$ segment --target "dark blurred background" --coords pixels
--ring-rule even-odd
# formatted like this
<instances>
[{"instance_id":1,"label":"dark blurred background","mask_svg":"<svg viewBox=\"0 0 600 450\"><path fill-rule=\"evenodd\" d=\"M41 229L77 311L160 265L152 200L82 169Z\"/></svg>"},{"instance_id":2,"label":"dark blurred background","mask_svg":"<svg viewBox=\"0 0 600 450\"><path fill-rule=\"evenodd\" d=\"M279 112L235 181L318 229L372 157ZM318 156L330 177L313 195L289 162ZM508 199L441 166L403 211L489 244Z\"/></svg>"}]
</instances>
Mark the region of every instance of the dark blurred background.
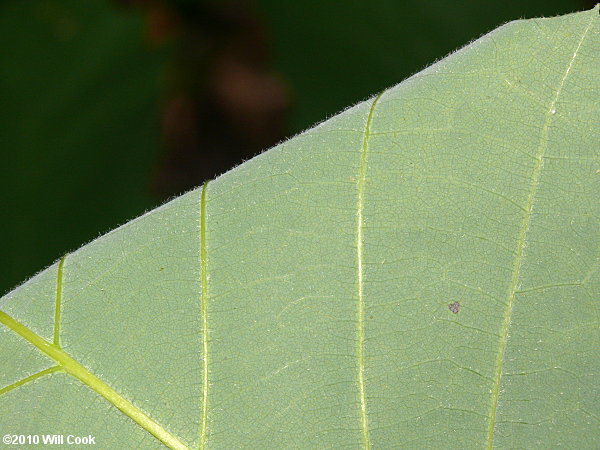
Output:
<instances>
[{"instance_id":1,"label":"dark blurred background","mask_svg":"<svg viewBox=\"0 0 600 450\"><path fill-rule=\"evenodd\" d=\"M66 253L170 198L220 174L283 139L403 79L469 41L511 19L557 15L593 7L594 0L526 0L514 1L450 0L289 1L275 0L2 0L0 10L0 295Z\"/></svg>"}]
</instances>

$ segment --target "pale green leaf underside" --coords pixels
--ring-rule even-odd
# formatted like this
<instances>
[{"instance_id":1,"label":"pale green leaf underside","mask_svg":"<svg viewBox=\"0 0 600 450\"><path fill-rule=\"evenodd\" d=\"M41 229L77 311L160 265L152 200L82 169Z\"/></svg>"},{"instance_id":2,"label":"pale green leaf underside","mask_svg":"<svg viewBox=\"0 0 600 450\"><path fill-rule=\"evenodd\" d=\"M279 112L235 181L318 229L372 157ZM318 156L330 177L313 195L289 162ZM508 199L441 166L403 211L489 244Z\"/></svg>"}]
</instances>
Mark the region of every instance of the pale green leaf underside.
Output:
<instances>
[{"instance_id":1,"label":"pale green leaf underside","mask_svg":"<svg viewBox=\"0 0 600 450\"><path fill-rule=\"evenodd\" d=\"M204 185L79 249L0 300L0 434L93 434L100 448L205 447L216 448L321 447L594 448L600 447L600 322L598 302L600 291L600 19L596 10L554 18L509 23L375 98L358 105ZM461 310L454 314L447 305L459 301Z\"/></svg>"}]
</instances>

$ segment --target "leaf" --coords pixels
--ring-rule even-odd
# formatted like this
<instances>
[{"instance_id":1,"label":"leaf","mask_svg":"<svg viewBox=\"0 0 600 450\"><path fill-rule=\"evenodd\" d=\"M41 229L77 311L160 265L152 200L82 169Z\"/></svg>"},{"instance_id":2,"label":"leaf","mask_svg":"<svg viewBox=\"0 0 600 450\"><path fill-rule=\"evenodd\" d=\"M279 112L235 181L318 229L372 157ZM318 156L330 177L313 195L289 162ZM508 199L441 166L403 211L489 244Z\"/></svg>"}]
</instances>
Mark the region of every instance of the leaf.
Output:
<instances>
[{"instance_id":1,"label":"leaf","mask_svg":"<svg viewBox=\"0 0 600 450\"><path fill-rule=\"evenodd\" d=\"M0 431L12 434L92 434L101 447L212 447L456 447L591 448L600 445L598 421L600 251L599 156L600 22L596 9L556 18L511 22L374 98L360 104L74 252L2 299L0 346Z\"/></svg>"}]
</instances>

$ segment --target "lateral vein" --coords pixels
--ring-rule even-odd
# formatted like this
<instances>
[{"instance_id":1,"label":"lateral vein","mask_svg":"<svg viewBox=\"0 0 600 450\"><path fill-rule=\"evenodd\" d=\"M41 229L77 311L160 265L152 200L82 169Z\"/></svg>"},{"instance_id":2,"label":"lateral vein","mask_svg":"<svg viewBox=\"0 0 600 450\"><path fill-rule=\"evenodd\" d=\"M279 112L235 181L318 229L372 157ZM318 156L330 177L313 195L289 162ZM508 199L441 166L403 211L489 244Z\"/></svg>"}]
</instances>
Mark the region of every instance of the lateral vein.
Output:
<instances>
[{"instance_id":1,"label":"lateral vein","mask_svg":"<svg viewBox=\"0 0 600 450\"><path fill-rule=\"evenodd\" d=\"M202 187L200 213L200 241L201 289L202 333L203 361L203 378L202 401L202 412L200 428L200 449L206 448L207 436L209 380L209 368L208 370L209 359L208 338L209 340L208 319L208 263L207 258L206 227L206 196L208 181L206 181Z\"/></svg>"},{"instance_id":2,"label":"lateral vein","mask_svg":"<svg viewBox=\"0 0 600 450\"><path fill-rule=\"evenodd\" d=\"M487 441L487 448L492 450L496 424L496 419L505 352L508 341L508 337L515 297L518 291L521 275L521 270L525 256L525 249L536 195L544 163L544 158L548 145L549 129L556 111L555 107L567 78L570 73L581 46L595 18L593 15L581 38L561 79L552 101L547 111L540 138L540 142L536 154L536 160L531 177L530 190L518 237L512 274L507 296L508 300L505 308L500 337L499 348L496 360L496 366L489 418Z\"/></svg>"},{"instance_id":3,"label":"lateral vein","mask_svg":"<svg viewBox=\"0 0 600 450\"><path fill-rule=\"evenodd\" d=\"M57 274L55 309L54 324L53 341L54 345L60 348L60 326L62 309L63 283L64 264L67 256L68 255L64 255L61 259L58 265Z\"/></svg>"},{"instance_id":4,"label":"lateral vein","mask_svg":"<svg viewBox=\"0 0 600 450\"><path fill-rule=\"evenodd\" d=\"M148 415L116 391L105 382L91 372L58 346L47 341L33 331L4 312L0 311L0 322L36 347L42 352L57 362L59 367L92 389L150 433L171 449L186 450L189 448Z\"/></svg>"},{"instance_id":5,"label":"lateral vein","mask_svg":"<svg viewBox=\"0 0 600 450\"><path fill-rule=\"evenodd\" d=\"M48 374L63 370L60 366L54 366L47 369L38 372L9 385L1 389L0 390L0 396L10 391L29 383Z\"/></svg>"},{"instance_id":6,"label":"lateral vein","mask_svg":"<svg viewBox=\"0 0 600 450\"><path fill-rule=\"evenodd\" d=\"M366 449L370 449L370 443L368 413L365 388L365 322L364 286L363 279L364 251L364 204L366 177L368 158L369 139L375 106L383 93L382 91L373 101L370 108L364 133L359 168L359 174L357 182L357 211L356 234L357 262L357 300L358 304L357 313L357 349L358 371L358 379L360 402L361 432L362 430L363 442Z\"/></svg>"}]
</instances>

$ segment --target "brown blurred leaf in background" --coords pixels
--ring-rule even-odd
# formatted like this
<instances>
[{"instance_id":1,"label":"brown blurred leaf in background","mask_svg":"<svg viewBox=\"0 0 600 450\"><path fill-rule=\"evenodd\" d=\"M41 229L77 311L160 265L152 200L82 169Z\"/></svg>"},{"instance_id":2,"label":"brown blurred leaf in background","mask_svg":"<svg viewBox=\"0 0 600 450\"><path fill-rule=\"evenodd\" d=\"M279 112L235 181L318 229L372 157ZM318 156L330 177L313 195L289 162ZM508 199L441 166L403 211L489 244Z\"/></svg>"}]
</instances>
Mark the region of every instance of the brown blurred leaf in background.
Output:
<instances>
[{"instance_id":1,"label":"brown blurred leaf in background","mask_svg":"<svg viewBox=\"0 0 600 450\"><path fill-rule=\"evenodd\" d=\"M146 38L153 43L170 42L175 48L168 72L162 127L164 149L153 180L153 190L162 197L167 197L199 185L205 180L216 176L284 138L286 112L290 106L289 90L280 76L269 68L269 53L264 26L250 1L234 0L211 3L204 2L192 3L151 0L130 0L119 3L144 9L147 23Z\"/></svg>"}]
</instances>

